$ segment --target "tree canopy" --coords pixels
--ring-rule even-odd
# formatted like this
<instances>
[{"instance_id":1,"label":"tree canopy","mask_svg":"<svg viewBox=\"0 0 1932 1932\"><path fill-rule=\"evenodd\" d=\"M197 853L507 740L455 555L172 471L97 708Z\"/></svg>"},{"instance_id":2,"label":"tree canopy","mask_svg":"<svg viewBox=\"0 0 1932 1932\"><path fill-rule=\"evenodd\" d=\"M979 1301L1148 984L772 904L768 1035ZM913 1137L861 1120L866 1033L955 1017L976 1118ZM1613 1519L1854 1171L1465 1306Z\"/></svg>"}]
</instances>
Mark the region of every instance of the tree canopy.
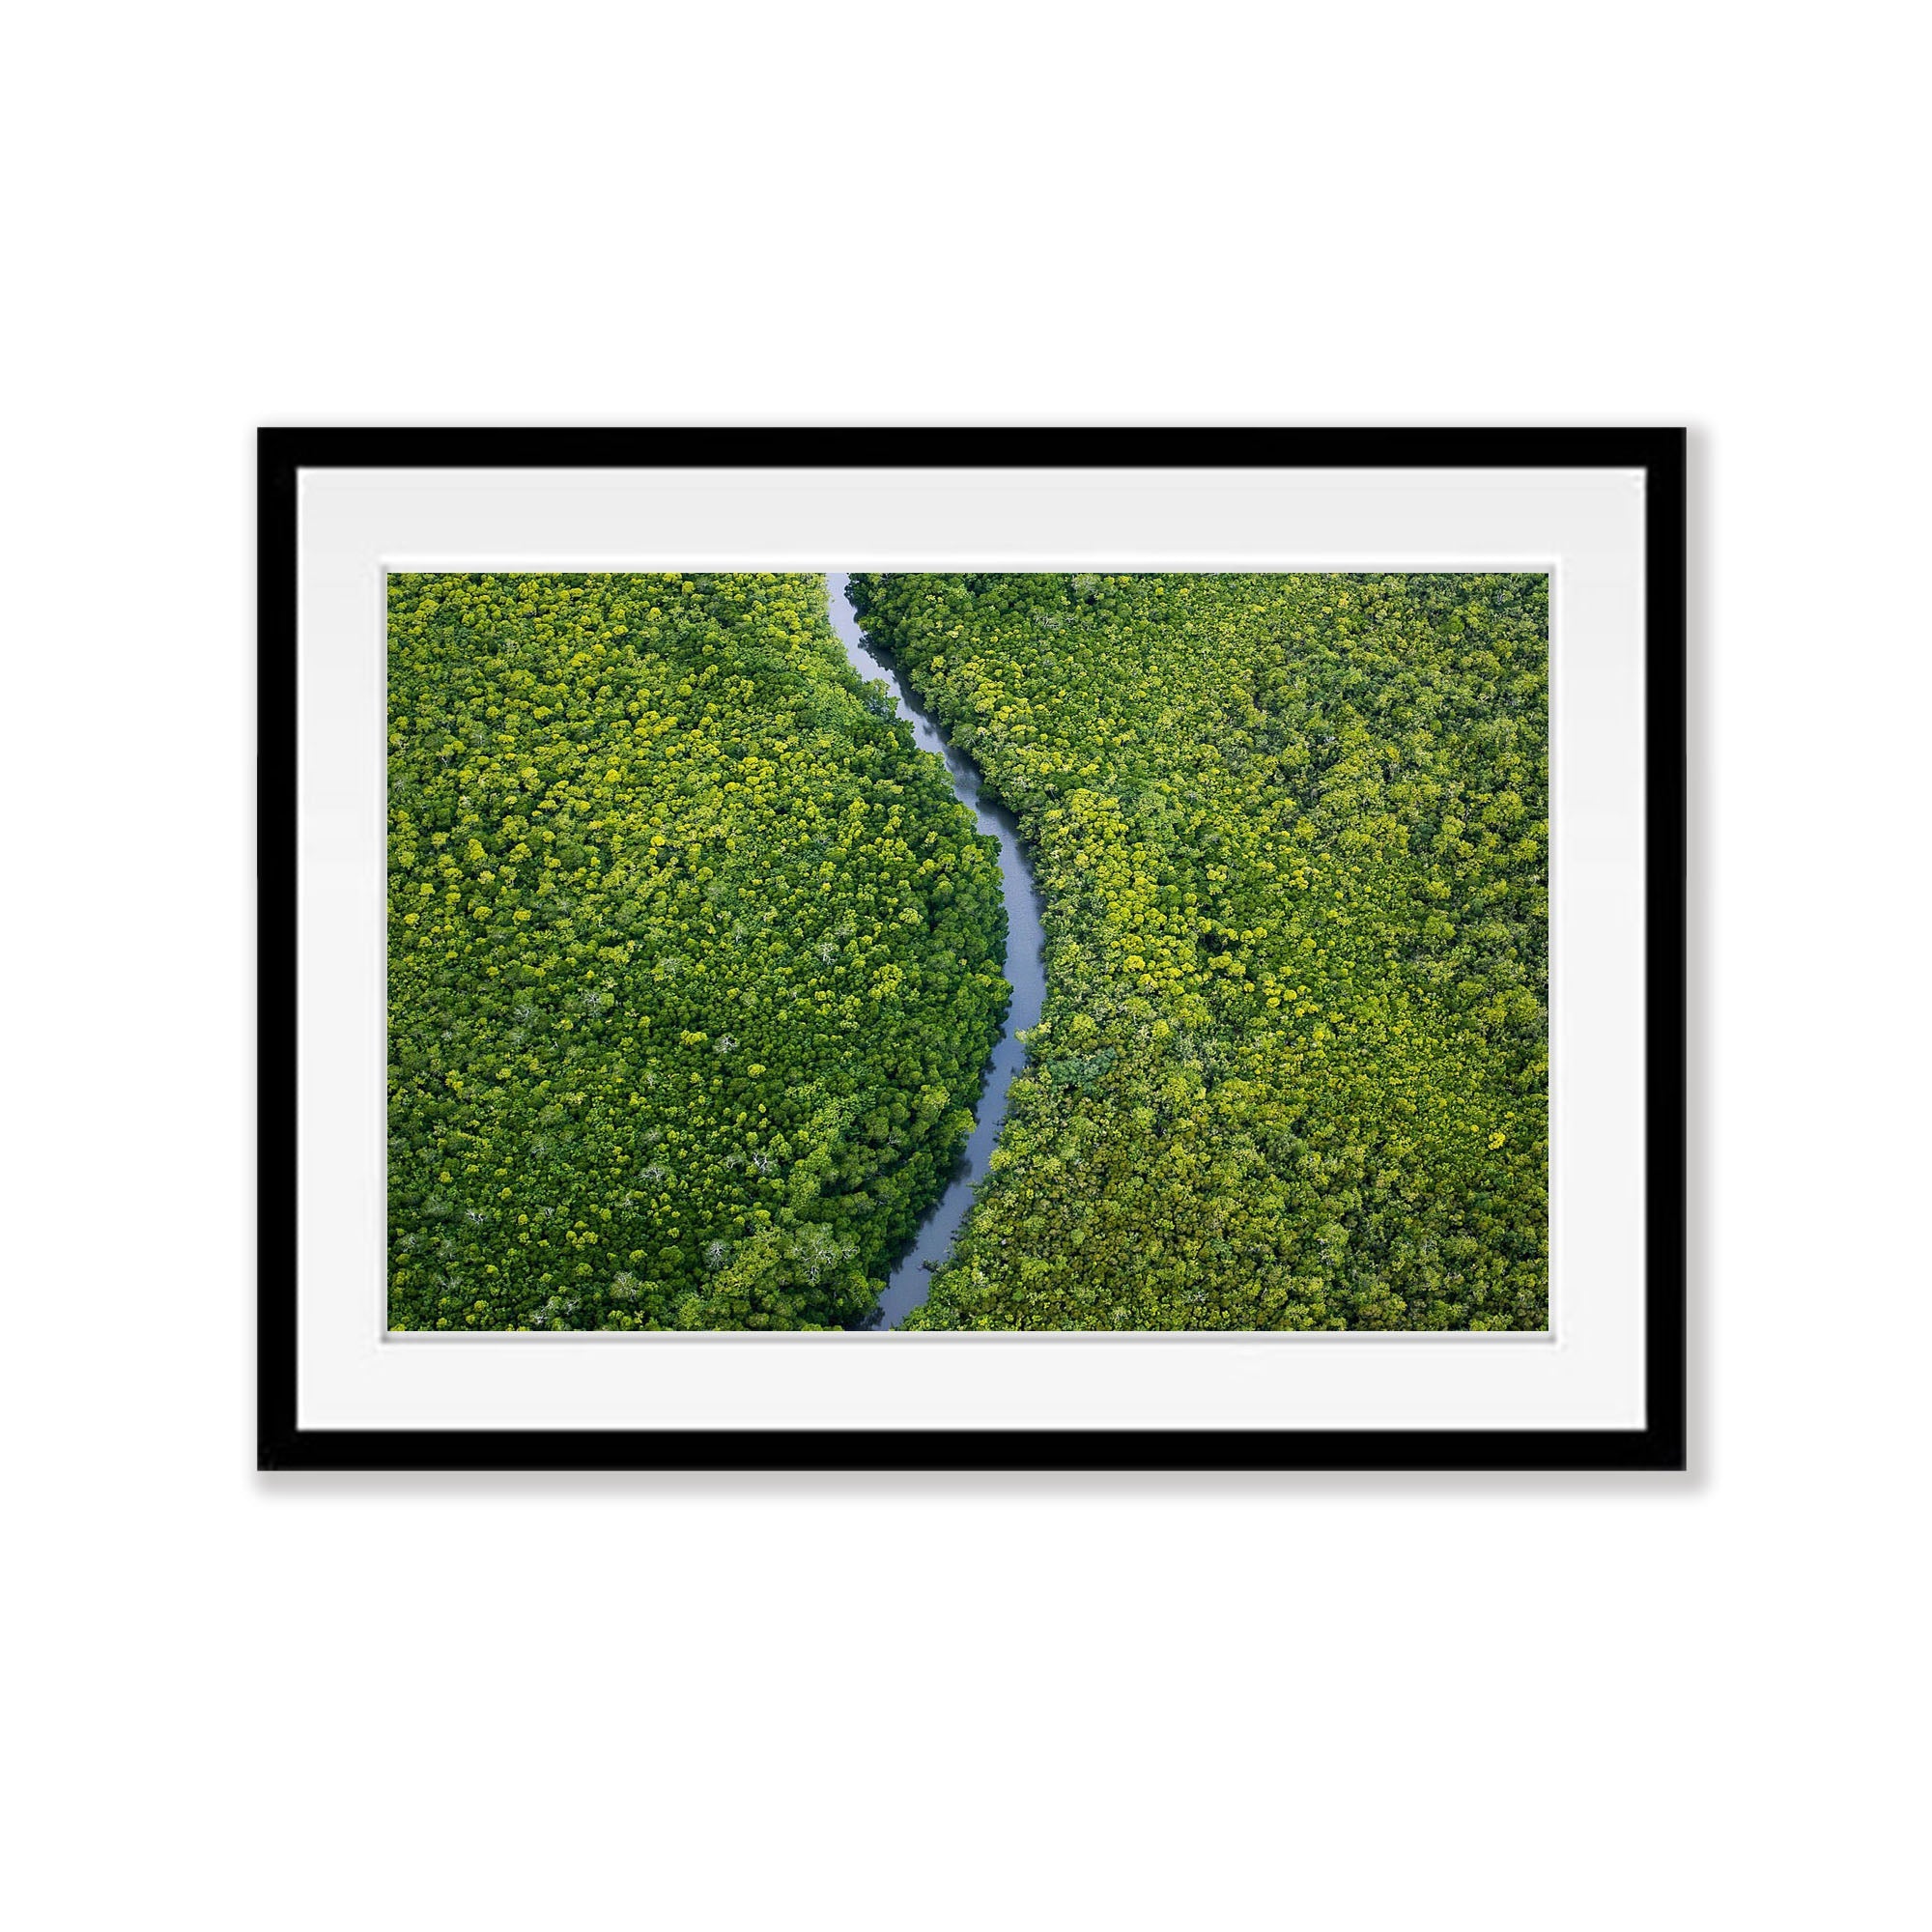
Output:
<instances>
[{"instance_id":1,"label":"tree canopy","mask_svg":"<svg viewBox=\"0 0 1932 1932\"><path fill-rule=\"evenodd\" d=\"M871 1315L887 1270L953 1167L1005 1004L1005 921L993 841L978 836L936 756L918 751L879 687L860 684L830 629L823 580L806 575L393 575L388 583L390 1323L403 1329L853 1326Z\"/></svg>"},{"instance_id":2,"label":"tree canopy","mask_svg":"<svg viewBox=\"0 0 1932 1932\"><path fill-rule=\"evenodd\" d=\"M1015 814L1032 853L1047 941L1047 1000L985 1180L915 1328L1537 1328L1548 1324L1548 580L1538 575L910 575L854 577L864 626Z\"/></svg>"}]
</instances>

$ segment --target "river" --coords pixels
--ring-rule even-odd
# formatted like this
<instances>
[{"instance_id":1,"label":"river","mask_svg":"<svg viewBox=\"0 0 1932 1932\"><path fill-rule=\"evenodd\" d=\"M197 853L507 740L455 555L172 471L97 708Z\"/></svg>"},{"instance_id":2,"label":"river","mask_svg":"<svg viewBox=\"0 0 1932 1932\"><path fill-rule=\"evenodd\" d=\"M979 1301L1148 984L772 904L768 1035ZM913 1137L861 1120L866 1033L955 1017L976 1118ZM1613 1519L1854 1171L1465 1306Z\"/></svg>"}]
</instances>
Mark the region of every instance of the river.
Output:
<instances>
[{"instance_id":1,"label":"river","mask_svg":"<svg viewBox=\"0 0 1932 1932\"><path fill-rule=\"evenodd\" d=\"M860 678L883 681L912 727L916 745L942 757L956 793L974 814L978 830L1000 840L999 863L1009 928L1005 975L1014 990L1001 1036L992 1052L961 1169L918 1228L913 1246L895 1269L880 1301L880 1327L893 1328L926 1298L931 1265L944 1260L987 1166L1006 1111L1009 1086L1026 1060L1026 1050L1014 1036L1036 1025L1041 1014L1045 985L1039 903L1013 819L1001 804L983 797L978 769L950 744L890 666L870 653L846 594L847 573L827 573L832 624Z\"/></svg>"}]
</instances>

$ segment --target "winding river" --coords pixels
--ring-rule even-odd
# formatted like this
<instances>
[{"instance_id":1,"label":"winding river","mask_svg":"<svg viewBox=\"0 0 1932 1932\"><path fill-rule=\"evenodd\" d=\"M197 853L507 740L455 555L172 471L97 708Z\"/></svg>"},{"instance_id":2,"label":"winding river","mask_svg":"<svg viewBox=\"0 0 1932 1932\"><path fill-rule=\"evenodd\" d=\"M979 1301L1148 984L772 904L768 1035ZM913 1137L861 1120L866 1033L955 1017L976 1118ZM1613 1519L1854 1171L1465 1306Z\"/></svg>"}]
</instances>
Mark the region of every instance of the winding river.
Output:
<instances>
[{"instance_id":1,"label":"winding river","mask_svg":"<svg viewBox=\"0 0 1932 1932\"><path fill-rule=\"evenodd\" d=\"M894 668L869 652L846 593L847 574L827 573L832 624L860 678L883 681L911 725L917 746L941 755L958 796L974 814L978 830L999 839L1001 878L1009 924L1006 977L1014 989L1001 1037L993 1049L961 1168L919 1227L912 1247L893 1274L880 1302L882 1328L896 1327L927 1295L930 1268L945 1258L987 1166L1006 1110L1009 1086L1027 1056L1015 1035L1036 1025L1040 1017L1045 988L1039 904L1012 817L1002 806L981 796L980 775L970 761L947 741L929 716L915 701Z\"/></svg>"}]
</instances>

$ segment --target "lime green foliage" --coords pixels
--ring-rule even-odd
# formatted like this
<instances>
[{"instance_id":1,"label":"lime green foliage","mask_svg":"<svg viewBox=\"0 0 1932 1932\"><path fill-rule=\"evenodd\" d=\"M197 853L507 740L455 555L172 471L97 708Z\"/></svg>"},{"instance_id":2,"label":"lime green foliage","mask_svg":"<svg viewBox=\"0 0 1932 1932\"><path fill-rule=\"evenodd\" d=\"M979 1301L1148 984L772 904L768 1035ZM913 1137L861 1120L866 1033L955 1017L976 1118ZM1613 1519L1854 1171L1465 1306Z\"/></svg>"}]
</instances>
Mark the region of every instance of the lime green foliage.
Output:
<instances>
[{"instance_id":1,"label":"lime green foliage","mask_svg":"<svg viewBox=\"0 0 1932 1932\"><path fill-rule=\"evenodd\" d=\"M864 624L1020 819L1043 900L1048 998L984 1184L914 1327L1529 1328L1547 1326L1547 581L1541 577L855 577Z\"/></svg>"},{"instance_id":2,"label":"lime green foliage","mask_svg":"<svg viewBox=\"0 0 1932 1932\"><path fill-rule=\"evenodd\" d=\"M1000 973L1006 932L993 842L977 836L943 769L845 665L817 577L392 577L389 582L390 1322L400 1329L793 1327L860 1324L971 1129L970 1106L1009 992Z\"/></svg>"}]
</instances>

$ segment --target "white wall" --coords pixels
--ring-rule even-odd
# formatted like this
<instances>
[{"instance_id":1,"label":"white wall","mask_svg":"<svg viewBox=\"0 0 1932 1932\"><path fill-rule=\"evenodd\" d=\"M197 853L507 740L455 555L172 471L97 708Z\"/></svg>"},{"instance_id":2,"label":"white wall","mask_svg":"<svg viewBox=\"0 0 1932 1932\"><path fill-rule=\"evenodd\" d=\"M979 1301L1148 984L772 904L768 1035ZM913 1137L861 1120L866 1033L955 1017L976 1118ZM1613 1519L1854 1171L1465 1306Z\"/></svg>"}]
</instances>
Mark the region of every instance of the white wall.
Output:
<instances>
[{"instance_id":1,"label":"white wall","mask_svg":"<svg viewBox=\"0 0 1932 1932\"><path fill-rule=\"evenodd\" d=\"M1459 7L433 9L384 5L43 9L9 32L4 414L9 1188L7 1741L17 1771L0 1894L20 1926L1901 1926L1922 1749L1924 1245L1926 539L1921 47L1905 8ZM1690 422L1694 441L1696 1472L1687 1480L279 1480L252 1474L248 1311L250 434L256 422Z\"/></svg>"}]
</instances>

